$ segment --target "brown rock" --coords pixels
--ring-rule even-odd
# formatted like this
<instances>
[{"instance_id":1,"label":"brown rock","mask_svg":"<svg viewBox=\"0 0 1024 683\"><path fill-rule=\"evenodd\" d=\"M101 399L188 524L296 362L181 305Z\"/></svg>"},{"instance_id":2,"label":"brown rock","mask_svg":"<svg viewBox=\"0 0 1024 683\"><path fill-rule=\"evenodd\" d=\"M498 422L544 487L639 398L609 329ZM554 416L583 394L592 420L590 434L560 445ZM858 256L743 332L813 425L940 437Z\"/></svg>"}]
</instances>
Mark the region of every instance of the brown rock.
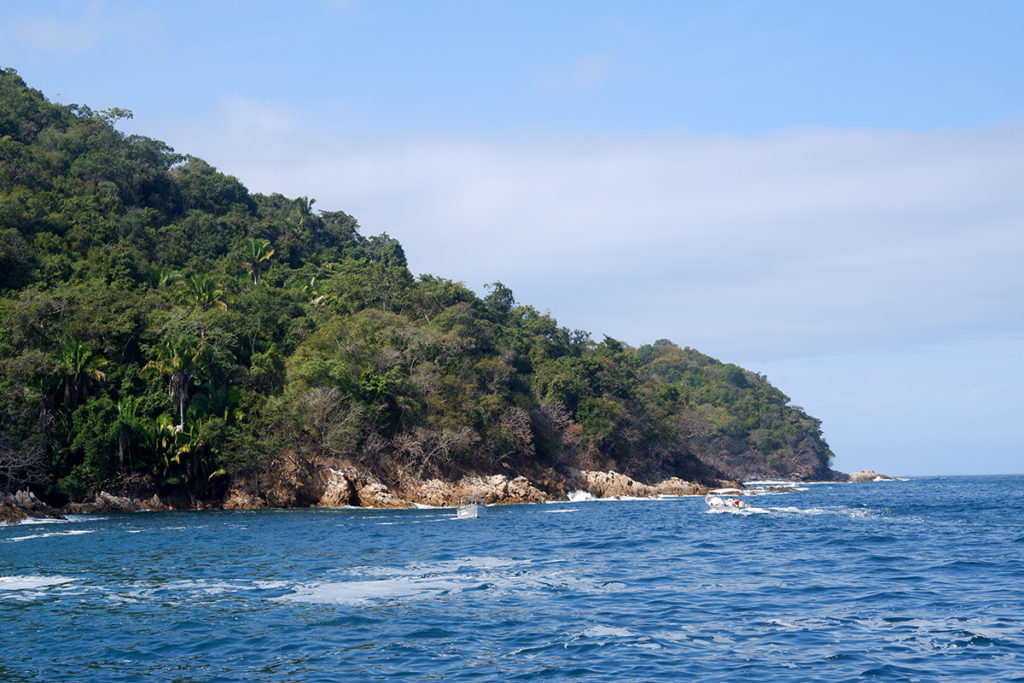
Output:
<instances>
[{"instance_id":1,"label":"brown rock","mask_svg":"<svg viewBox=\"0 0 1024 683\"><path fill-rule=\"evenodd\" d=\"M222 508L230 510L261 509L267 507L266 501L261 497L240 488L233 487L226 493Z\"/></svg>"},{"instance_id":2,"label":"brown rock","mask_svg":"<svg viewBox=\"0 0 1024 683\"><path fill-rule=\"evenodd\" d=\"M677 495L681 496L688 495L700 495L706 492L706 488L696 483L687 481L673 477L660 482L653 487L656 495Z\"/></svg>"},{"instance_id":3,"label":"brown rock","mask_svg":"<svg viewBox=\"0 0 1024 683\"><path fill-rule=\"evenodd\" d=\"M874 481L879 480L893 480L893 478L889 476L880 474L871 469L854 472L849 475L849 481L857 483Z\"/></svg>"},{"instance_id":4,"label":"brown rock","mask_svg":"<svg viewBox=\"0 0 1024 683\"><path fill-rule=\"evenodd\" d=\"M10 524L19 522L29 518L47 518L64 519L59 511L42 502L30 491L19 491L13 494L0 495L0 523L6 523Z\"/></svg>"},{"instance_id":5,"label":"brown rock","mask_svg":"<svg viewBox=\"0 0 1024 683\"><path fill-rule=\"evenodd\" d=\"M526 477L520 476L510 480L505 474L486 476L471 476L465 477L454 486L454 494L459 495L477 495L487 504L537 503L547 500L548 496L532 484Z\"/></svg>"},{"instance_id":6,"label":"brown rock","mask_svg":"<svg viewBox=\"0 0 1024 683\"><path fill-rule=\"evenodd\" d=\"M15 524L29 517L28 513L21 508L13 504L5 502L0 502L0 524Z\"/></svg>"},{"instance_id":7,"label":"brown rock","mask_svg":"<svg viewBox=\"0 0 1024 683\"><path fill-rule=\"evenodd\" d=\"M567 473L568 484L570 488L587 492L593 496L601 498L618 497L648 497L656 495L653 487L636 481L625 475L611 471L605 472L570 468Z\"/></svg>"},{"instance_id":8,"label":"brown rock","mask_svg":"<svg viewBox=\"0 0 1024 683\"><path fill-rule=\"evenodd\" d=\"M318 505L324 506L339 507L351 505L359 500L353 484L343 471L328 467L316 471L315 480L319 494Z\"/></svg>"},{"instance_id":9,"label":"brown rock","mask_svg":"<svg viewBox=\"0 0 1024 683\"><path fill-rule=\"evenodd\" d=\"M356 493L360 506L367 507L393 508L412 507L412 504L394 494L387 486L377 481L368 483L357 489Z\"/></svg>"}]
</instances>

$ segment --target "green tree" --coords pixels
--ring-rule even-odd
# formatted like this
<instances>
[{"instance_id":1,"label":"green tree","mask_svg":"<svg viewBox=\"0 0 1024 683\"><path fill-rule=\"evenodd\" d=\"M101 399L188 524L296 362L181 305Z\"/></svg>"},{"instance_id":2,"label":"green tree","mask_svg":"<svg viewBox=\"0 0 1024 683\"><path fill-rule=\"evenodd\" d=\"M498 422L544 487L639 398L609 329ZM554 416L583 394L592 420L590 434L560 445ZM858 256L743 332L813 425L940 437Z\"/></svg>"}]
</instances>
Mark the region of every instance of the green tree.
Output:
<instances>
[{"instance_id":1,"label":"green tree","mask_svg":"<svg viewBox=\"0 0 1024 683\"><path fill-rule=\"evenodd\" d=\"M116 404L117 416L114 424L114 428L117 435L119 463L120 468L124 470L126 462L130 471L134 472L131 450L132 445L137 439L142 429L142 423L138 417L140 402L138 397L128 395L119 399Z\"/></svg>"},{"instance_id":2,"label":"green tree","mask_svg":"<svg viewBox=\"0 0 1024 683\"><path fill-rule=\"evenodd\" d=\"M312 215L312 208L316 201L315 199L311 199L307 196L300 196L294 200L295 211L297 218L297 225L299 229L304 228Z\"/></svg>"},{"instance_id":3,"label":"green tree","mask_svg":"<svg viewBox=\"0 0 1024 683\"><path fill-rule=\"evenodd\" d=\"M93 381L103 381L107 375L100 369L108 364L105 358L95 355L84 343L68 341L63 348L57 372L62 384L63 404L69 408L76 406L88 396L88 382Z\"/></svg>"},{"instance_id":4,"label":"green tree","mask_svg":"<svg viewBox=\"0 0 1024 683\"><path fill-rule=\"evenodd\" d=\"M245 261L241 264L244 268L251 271L253 275L253 283L259 285L261 278L261 274L266 266L266 262L273 256L274 251L269 240L264 239L248 238L245 243Z\"/></svg>"},{"instance_id":5,"label":"green tree","mask_svg":"<svg viewBox=\"0 0 1024 683\"><path fill-rule=\"evenodd\" d=\"M177 334L162 341L157 348L157 358L150 361L143 367L143 373L153 372L168 376L168 395L179 416L178 431L185 428L186 404L190 396L192 386L206 365L206 350L203 344L185 334Z\"/></svg>"},{"instance_id":6,"label":"green tree","mask_svg":"<svg viewBox=\"0 0 1024 683\"><path fill-rule=\"evenodd\" d=\"M215 305L227 311L227 303L222 299L225 295L224 291L213 277L204 273L197 273L188 277L185 281L189 295L189 299L195 306L204 311Z\"/></svg>"}]
</instances>

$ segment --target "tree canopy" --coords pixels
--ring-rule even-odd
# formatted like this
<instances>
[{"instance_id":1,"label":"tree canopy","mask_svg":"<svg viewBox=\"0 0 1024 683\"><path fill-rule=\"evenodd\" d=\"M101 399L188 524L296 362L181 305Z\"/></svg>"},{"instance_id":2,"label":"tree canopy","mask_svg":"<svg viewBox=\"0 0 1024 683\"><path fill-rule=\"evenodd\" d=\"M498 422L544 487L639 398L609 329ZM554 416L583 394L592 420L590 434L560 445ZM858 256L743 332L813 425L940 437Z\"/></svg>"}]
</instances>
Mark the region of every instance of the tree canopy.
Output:
<instances>
[{"instance_id":1,"label":"tree canopy","mask_svg":"<svg viewBox=\"0 0 1024 683\"><path fill-rule=\"evenodd\" d=\"M393 481L408 473L450 478L464 472L537 471L547 468L615 469L641 479L692 475L710 469L733 476L822 476L832 455L815 421L761 376L662 340L639 348L561 327L554 318L516 300L511 289L495 281L482 298L457 281L410 273L401 244L385 234L364 237L356 220L342 211L313 211L314 198L250 193L239 180L157 140L121 133L112 125L131 112L51 103L10 69L0 71L0 444L0 490L28 486L51 495L82 496L132 477L144 477L162 490L212 496L225 477L254 472L282 453L299 460L342 455Z\"/></svg>"}]
</instances>

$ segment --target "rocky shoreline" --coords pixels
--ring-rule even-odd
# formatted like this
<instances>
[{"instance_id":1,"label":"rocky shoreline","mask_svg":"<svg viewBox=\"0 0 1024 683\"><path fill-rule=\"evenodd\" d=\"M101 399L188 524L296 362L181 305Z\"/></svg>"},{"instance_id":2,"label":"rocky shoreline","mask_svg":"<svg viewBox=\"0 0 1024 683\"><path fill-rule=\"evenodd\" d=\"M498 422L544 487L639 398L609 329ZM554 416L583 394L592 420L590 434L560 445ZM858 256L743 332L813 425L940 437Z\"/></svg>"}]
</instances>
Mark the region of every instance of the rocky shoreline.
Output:
<instances>
[{"instance_id":1,"label":"rocky shoreline","mask_svg":"<svg viewBox=\"0 0 1024 683\"><path fill-rule=\"evenodd\" d=\"M163 498L154 493L145 494L101 491L90 500L70 502L58 509L48 505L26 490L0 497L0 523L16 523L31 518L62 518L66 514L96 514L147 511L221 509L227 510L308 507L410 508L418 506L454 507L461 496L475 495L488 505L501 504L539 503L566 499L571 492L583 492L595 498L650 498L662 496L702 495L714 487L742 487L738 482L726 480L701 483L670 477L654 484L643 483L618 472L567 468L563 473L548 469L535 473L529 478L520 474L465 475L455 481L401 476L399 485L389 486L371 473L348 462L334 461L301 465L288 461L278 463L277 471L263 482L240 477L233 479L222 497L205 500L180 496ZM845 475L847 481L860 482L893 479L870 469Z\"/></svg>"}]
</instances>

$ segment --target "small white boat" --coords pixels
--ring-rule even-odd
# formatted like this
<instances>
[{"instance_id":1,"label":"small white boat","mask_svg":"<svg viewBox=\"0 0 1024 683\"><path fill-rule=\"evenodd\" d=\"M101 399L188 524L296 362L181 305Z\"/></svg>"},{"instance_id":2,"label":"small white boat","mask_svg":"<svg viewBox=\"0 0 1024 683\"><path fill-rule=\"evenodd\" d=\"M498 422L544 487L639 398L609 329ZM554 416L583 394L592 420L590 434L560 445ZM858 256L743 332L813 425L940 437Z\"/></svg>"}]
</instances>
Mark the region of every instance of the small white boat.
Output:
<instances>
[{"instance_id":1,"label":"small white boat","mask_svg":"<svg viewBox=\"0 0 1024 683\"><path fill-rule=\"evenodd\" d=\"M474 519L479 517L482 505L478 496L472 495L470 496L460 496L458 503L457 514L457 519Z\"/></svg>"},{"instance_id":2,"label":"small white boat","mask_svg":"<svg viewBox=\"0 0 1024 683\"><path fill-rule=\"evenodd\" d=\"M733 488L712 489L705 495L705 501L711 512L724 512L728 511L733 512L746 509L748 506L746 502L740 498L744 493L742 490Z\"/></svg>"}]
</instances>

